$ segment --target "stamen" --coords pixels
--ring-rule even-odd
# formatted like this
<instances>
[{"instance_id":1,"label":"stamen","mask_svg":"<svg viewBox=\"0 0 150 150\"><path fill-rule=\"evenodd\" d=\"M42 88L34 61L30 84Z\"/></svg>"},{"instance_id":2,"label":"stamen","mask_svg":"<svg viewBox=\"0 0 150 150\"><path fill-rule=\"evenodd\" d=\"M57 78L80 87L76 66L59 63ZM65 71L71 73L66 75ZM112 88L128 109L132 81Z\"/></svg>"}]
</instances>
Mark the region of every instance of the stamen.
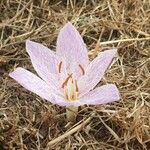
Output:
<instances>
[{"instance_id":1,"label":"stamen","mask_svg":"<svg viewBox=\"0 0 150 150\"><path fill-rule=\"evenodd\" d=\"M62 61L61 61L58 66L58 70L60 74L61 73L62 63Z\"/></svg>"},{"instance_id":2,"label":"stamen","mask_svg":"<svg viewBox=\"0 0 150 150\"><path fill-rule=\"evenodd\" d=\"M63 89L67 84L70 78L72 78L72 74L70 74L63 83L62 86Z\"/></svg>"},{"instance_id":3,"label":"stamen","mask_svg":"<svg viewBox=\"0 0 150 150\"><path fill-rule=\"evenodd\" d=\"M82 73L83 76L85 73L85 71L83 67L79 64L79 68L81 69Z\"/></svg>"},{"instance_id":4,"label":"stamen","mask_svg":"<svg viewBox=\"0 0 150 150\"><path fill-rule=\"evenodd\" d=\"M69 99L68 96L67 91L65 91L65 98L68 99Z\"/></svg>"},{"instance_id":5,"label":"stamen","mask_svg":"<svg viewBox=\"0 0 150 150\"><path fill-rule=\"evenodd\" d=\"M75 80L76 92L79 92L78 83L77 85L77 80Z\"/></svg>"}]
</instances>

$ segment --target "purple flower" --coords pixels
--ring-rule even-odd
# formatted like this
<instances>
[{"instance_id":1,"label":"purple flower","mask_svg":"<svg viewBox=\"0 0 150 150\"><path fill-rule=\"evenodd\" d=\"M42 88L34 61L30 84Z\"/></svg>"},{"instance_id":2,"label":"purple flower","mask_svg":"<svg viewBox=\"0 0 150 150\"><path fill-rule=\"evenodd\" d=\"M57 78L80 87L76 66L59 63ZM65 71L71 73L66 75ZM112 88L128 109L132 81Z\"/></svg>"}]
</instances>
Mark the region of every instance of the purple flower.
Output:
<instances>
[{"instance_id":1,"label":"purple flower","mask_svg":"<svg viewBox=\"0 0 150 150\"><path fill-rule=\"evenodd\" d=\"M89 62L87 49L85 44L82 38L78 32L75 28L71 23L67 23L61 30L58 36L56 49L56 53L52 51L46 47L38 43L27 40L26 43L26 48L28 53L30 57L34 68L39 76L39 77L23 68L18 68L13 72L9 74L15 80L24 87L30 91L49 101L54 104L57 104L61 106L78 106L86 104L94 105L107 103L115 101L120 99L120 95L117 87L113 84L107 84L99 87L95 87L101 79L117 52L117 50L113 49L102 52L91 62Z\"/></svg>"}]
</instances>

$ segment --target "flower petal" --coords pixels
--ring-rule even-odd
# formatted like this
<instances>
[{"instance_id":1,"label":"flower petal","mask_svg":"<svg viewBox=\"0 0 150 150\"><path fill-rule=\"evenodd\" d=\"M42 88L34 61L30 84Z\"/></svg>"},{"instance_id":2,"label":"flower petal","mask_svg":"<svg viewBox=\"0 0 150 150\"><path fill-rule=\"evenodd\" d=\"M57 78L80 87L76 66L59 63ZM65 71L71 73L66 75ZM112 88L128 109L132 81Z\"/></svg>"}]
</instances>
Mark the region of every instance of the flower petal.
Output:
<instances>
[{"instance_id":1,"label":"flower petal","mask_svg":"<svg viewBox=\"0 0 150 150\"><path fill-rule=\"evenodd\" d=\"M70 75L72 72L74 79L78 80L83 74L83 72L79 66L80 65L76 63L78 62L72 62L72 65L70 66L70 70L68 71Z\"/></svg>"},{"instance_id":2,"label":"flower petal","mask_svg":"<svg viewBox=\"0 0 150 150\"><path fill-rule=\"evenodd\" d=\"M83 95L84 94L88 92L96 86L99 81L100 81L104 74L106 70L110 64L112 60L117 53L117 49L111 49L113 50L108 50L100 53L99 56L96 57L89 65L85 71L85 75L83 76L82 77L79 81L79 85L80 91Z\"/></svg>"},{"instance_id":3,"label":"flower petal","mask_svg":"<svg viewBox=\"0 0 150 150\"><path fill-rule=\"evenodd\" d=\"M54 92L50 86L48 85L41 79L32 73L22 68L18 68L13 72L8 75L15 80L24 87L28 90L33 92L34 93L35 93L41 97L51 102L51 103L55 103L55 101L51 98L53 97L51 93L55 93ZM52 84L51 86L53 86Z\"/></svg>"},{"instance_id":4,"label":"flower petal","mask_svg":"<svg viewBox=\"0 0 150 150\"><path fill-rule=\"evenodd\" d=\"M42 98L43 98L54 104L57 104L61 106L67 106L74 105L73 102L70 102L64 99L59 91L55 91L41 79L32 73L28 71L23 68L18 67L20 68L18 68L13 72L8 75L15 80L21 85L28 90L36 94ZM80 105L80 102L76 101L75 103L76 105Z\"/></svg>"},{"instance_id":5,"label":"flower petal","mask_svg":"<svg viewBox=\"0 0 150 150\"><path fill-rule=\"evenodd\" d=\"M106 84L108 85L104 85L93 90L85 95L81 97L80 98L80 99L72 101L69 101L65 100L61 97L57 95L55 95L54 100L58 102L56 103L61 106L79 106L87 104L88 105L95 105L109 103L114 101L118 101L120 99L120 95L118 90L116 86L113 84ZM57 101L58 100L60 101Z\"/></svg>"},{"instance_id":6,"label":"flower petal","mask_svg":"<svg viewBox=\"0 0 150 150\"><path fill-rule=\"evenodd\" d=\"M58 72L58 67L57 67L59 63L60 63L58 58L56 57L55 53L46 47L38 43L27 40L26 43L26 48L29 55L31 59L33 66L40 77L45 81L51 84L54 83L56 84L58 80L58 76L56 75Z\"/></svg>"},{"instance_id":7,"label":"flower petal","mask_svg":"<svg viewBox=\"0 0 150 150\"><path fill-rule=\"evenodd\" d=\"M120 95L118 90L116 86L113 84L106 84L108 85L104 85L93 90L82 97L80 101L81 101L85 104L95 105L100 104L104 104L109 103L114 101L118 101L120 99Z\"/></svg>"},{"instance_id":8,"label":"flower petal","mask_svg":"<svg viewBox=\"0 0 150 150\"><path fill-rule=\"evenodd\" d=\"M87 50L86 47L86 46L82 38L79 33L71 23L67 23L61 30L58 36L57 42L56 53L58 56L62 56L65 60L67 64L67 67L70 68L70 65L73 65L72 62L76 62L79 66L79 63L83 67L85 68L88 64L89 63Z\"/></svg>"}]
</instances>

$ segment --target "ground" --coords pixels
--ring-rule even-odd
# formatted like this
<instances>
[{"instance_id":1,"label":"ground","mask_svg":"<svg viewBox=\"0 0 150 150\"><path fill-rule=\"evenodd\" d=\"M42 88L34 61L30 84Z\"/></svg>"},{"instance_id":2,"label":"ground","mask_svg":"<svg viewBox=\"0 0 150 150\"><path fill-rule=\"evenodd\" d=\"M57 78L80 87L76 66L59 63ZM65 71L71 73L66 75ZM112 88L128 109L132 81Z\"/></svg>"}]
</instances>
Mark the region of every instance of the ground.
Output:
<instances>
[{"instance_id":1,"label":"ground","mask_svg":"<svg viewBox=\"0 0 150 150\"><path fill-rule=\"evenodd\" d=\"M148 150L150 147L150 60L150 4L149 0L126 0L124 1L118 0L31 0L1 0L0 3L0 91L0 150L43 150L47 149L54 150L128 150ZM99 52L114 47L118 48L118 58L113 61L113 63L102 80L100 84L111 83L115 83L119 89L121 96L121 100L107 105L89 106L83 106L79 108L76 121L73 125L69 125L65 117L65 107L61 107L52 104L23 88L7 75L12 71L19 66L35 72L25 49L25 42L27 38L42 43L55 51L56 39L60 29L68 21L72 22L76 27L83 37L88 49L91 60L96 57Z\"/></svg>"}]
</instances>

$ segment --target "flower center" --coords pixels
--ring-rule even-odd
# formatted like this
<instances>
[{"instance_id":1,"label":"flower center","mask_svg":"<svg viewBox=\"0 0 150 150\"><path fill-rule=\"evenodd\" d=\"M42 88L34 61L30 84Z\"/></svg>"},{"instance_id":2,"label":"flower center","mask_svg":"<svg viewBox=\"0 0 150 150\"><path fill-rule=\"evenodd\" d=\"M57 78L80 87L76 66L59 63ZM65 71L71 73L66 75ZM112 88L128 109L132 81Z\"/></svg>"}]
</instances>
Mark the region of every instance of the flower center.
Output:
<instances>
[{"instance_id":1,"label":"flower center","mask_svg":"<svg viewBox=\"0 0 150 150\"><path fill-rule=\"evenodd\" d=\"M66 100L73 101L77 99L78 99L79 95L79 91L78 84L76 78L75 80L72 73L70 74L68 74L67 78L65 80L62 84L62 87L64 91L64 96ZM83 67L81 67L83 66L79 64L78 66L82 75L86 74L85 73L85 71ZM58 65L58 72L61 73L62 71L62 63L63 65L62 60Z\"/></svg>"},{"instance_id":2,"label":"flower center","mask_svg":"<svg viewBox=\"0 0 150 150\"><path fill-rule=\"evenodd\" d=\"M79 92L78 85L77 84L77 80L75 80L72 76L72 74L68 75L68 76L62 85L62 87L64 90L65 95L65 99L69 100L70 101L76 100L78 98Z\"/></svg>"}]
</instances>

